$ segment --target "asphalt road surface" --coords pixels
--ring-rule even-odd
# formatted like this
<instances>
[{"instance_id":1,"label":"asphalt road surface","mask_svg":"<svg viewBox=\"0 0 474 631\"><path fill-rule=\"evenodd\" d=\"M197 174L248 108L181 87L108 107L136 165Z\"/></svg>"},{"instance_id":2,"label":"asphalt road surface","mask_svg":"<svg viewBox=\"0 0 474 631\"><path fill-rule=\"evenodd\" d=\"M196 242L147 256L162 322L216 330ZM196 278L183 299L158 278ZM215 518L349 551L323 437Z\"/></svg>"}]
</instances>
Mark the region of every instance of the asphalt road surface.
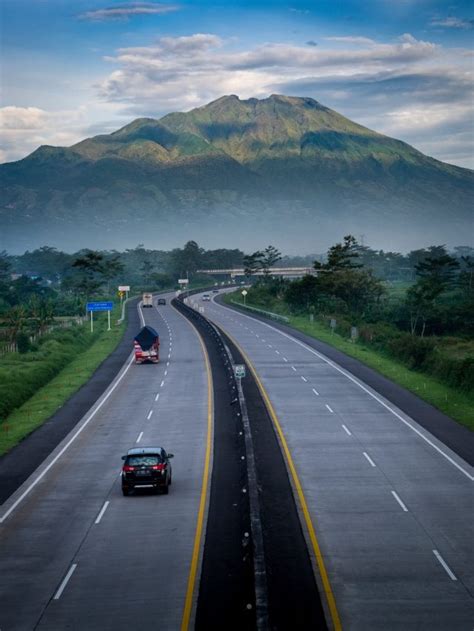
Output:
<instances>
[{"instance_id":1,"label":"asphalt road surface","mask_svg":"<svg viewBox=\"0 0 474 631\"><path fill-rule=\"evenodd\" d=\"M474 627L474 519L473 468L417 423L372 389L307 345L263 322L215 303L202 302L199 295L190 299L204 308L205 314L234 339L252 362L273 406L288 446L316 534L337 612L344 630L456 630L471 631Z\"/></svg>"},{"instance_id":2,"label":"asphalt road surface","mask_svg":"<svg viewBox=\"0 0 474 631\"><path fill-rule=\"evenodd\" d=\"M89 412L40 467L0 508L0 631L43 629L49 631L66 629L116 631L143 628L180 629L185 608L190 616L192 601L188 585L192 560L197 570L195 538L205 465L209 423L208 380L203 350L195 331L185 319L168 305L142 310L145 320L159 331L161 340L161 362L157 365L136 365L129 360L104 395ZM122 464L121 457L130 447L157 445L175 454L173 465L173 483L167 496L141 491L129 497L122 497L119 475Z\"/></svg>"}]
</instances>

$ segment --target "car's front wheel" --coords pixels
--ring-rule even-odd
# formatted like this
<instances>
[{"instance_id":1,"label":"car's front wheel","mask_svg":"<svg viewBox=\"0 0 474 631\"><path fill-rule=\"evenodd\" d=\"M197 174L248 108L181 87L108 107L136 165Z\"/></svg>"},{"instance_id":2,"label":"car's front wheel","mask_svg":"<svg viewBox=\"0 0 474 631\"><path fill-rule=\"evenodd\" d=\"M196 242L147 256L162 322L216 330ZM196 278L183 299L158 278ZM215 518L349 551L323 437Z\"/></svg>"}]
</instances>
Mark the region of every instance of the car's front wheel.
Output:
<instances>
[{"instance_id":1,"label":"car's front wheel","mask_svg":"<svg viewBox=\"0 0 474 631\"><path fill-rule=\"evenodd\" d=\"M122 492L124 496L128 496L130 492L130 489L125 487L122 487Z\"/></svg>"}]
</instances>

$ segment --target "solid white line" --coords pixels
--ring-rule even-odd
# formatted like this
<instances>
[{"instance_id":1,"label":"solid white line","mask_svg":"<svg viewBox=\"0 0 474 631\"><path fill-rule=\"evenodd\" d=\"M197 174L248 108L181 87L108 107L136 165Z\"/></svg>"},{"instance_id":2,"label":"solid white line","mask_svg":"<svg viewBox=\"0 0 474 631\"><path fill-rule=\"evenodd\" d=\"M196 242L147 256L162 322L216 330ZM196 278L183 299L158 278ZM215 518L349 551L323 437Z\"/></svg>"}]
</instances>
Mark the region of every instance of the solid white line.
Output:
<instances>
[{"instance_id":1,"label":"solid white line","mask_svg":"<svg viewBox=\"0 0 474 631\"><path fill-rule=\"evenodd\" d=\"M319 394L313 387L312 389L313 393L317 396L319 396Z\"/></svg>"},{"instance_id":2,"label":"solid white line","mask_svg":"<svg viewBox=\"0 0 474 631\"><path fill-rule=\"evenodd\" d=\"M472 475L447 454L420 431L398 413L375 394L366 387L353 376L342 368L320 353L304 343L264 322L260 322L261 325L267 327L313 354L342 374L378 402L420 437L469 479L474 482L474 475ZM252 317L241 313L240 316L255 321Z\"/></svg>"},{"instance_id":3,"label":"solid white line","mask_svg":"<svg viewBox=\"0 0 474 631\"><path fill-rule=\"evenodd\" d=\"M406 506L402 501L396 492L392 490L391 492L393 496L396 500L403 510L404 512L408 512L408 508Z\"/></svg>"},{"instance_id":4,"label":"solid white line","mask_svg":"<svg viewBox=\"0 0 474 631\"><path fill-rule=\"evenodd\" d=\"M163 380L160 385L160 387L163 387L164 385L164 380Z\"/></svg>"},{"instance_id":5,"label":"solid white line","mask_svg":"<svg viewBox=\"0 0 474 631\"><path fill-rule=\"evenodd\" d=\"M25 490L20 496L4 514L0 519L0 523L3 523L7 517L11 514L30 492L42 479L75 440L81 433L115 390L131 366L134 359L134 355L132 355L128 363L120 376L99 404L87 418L82 425L60 451L31 484Z\"/></svg>"},{"instance_id":6,"label":"solid white line","mask_svg":"<svg viewBox=\"0 0 474 631\"><path fill-rule=\"evenodd\" d=\"M297 369L293 366L291 366L292 370L296 372Z\"/></svg>"},{"instance_id":7,"label":"solid white line","mask_svg":"<svg viewBox=\"0 0 474 631\"><path fill-rule=\"evenodd\" d=\"M457 577L455 575L444 560L440 554L437 550L432 550L434 554L449 576L453 581L457 581Z\"/></svg>"},{"instance_id":8,"label":"solid white line","mask_svg":"<svg viewBox=\"0 0 474 631\"><path fill-rule=\"evenodd\" d=\"M103 506L97 517L95 521L95 524L99 524L110 502L108 501L106 501Z\"/></svg>"},{"instance_id":9,"label":"solid white line","mask_svg":"<svg viewBox=\"0 0 474 631\"><path fill-rule=\"evenodd\" d=\"M63 580L54 597L54 600L58 600L61 596L68 582L75 570L77 566L77 564L72 564L68 572Z\"/></svg>"},{"instance_id":10,"label":"solid white line","mask_svg":"<svg viewBox=\"0 0 474 631\"><path fill-rule=\"evenodd\" d=\"M334 413L330 406L327 404L325 404L327 409L330 411L328 412Z\"/></svg>"},{"instance_id":11,"label":"solid white line","mask_svg":"<svg viewBox=\"0 0 474 631\"><path fill-rule=\"evenodd\" d=\"M307 379L303 376L301 376L301 379L305 382L307 382Z\"/></svg>"},{"instance_id":12,"label":"solid white line","mask_svg":"<svg viewBox=\"0 0 474 631\"><path fill-rule=\"evenodd\" d=\"M147 417L147 420L149 420L153 414L153 410L150 410Z\"/></svg>"},{"instance_id":13,"label":"solid white line","mask_svg":"<svg viewBox=\"0 0 474 631\"><path fill-rule=\"evenodd\" d=\"M352 435L349 429L343 424L342 427L344 430L349 436Z\"/></svg>"},{"instance_id":14,"label":"solid white line","mask_svg":"<svg viewBox=\"0 0 474 631\"><path fill-rule=\"evenodd\" d=\"M366 458L372 467L376 467L376 465L370 457L366 452L363 452L364 457Z\"/></svg>"},{"instance_id":15,"label":"solid white line","mask_svg":"<svg viewBox=\"0 0 474 631\"><path fill-rule=\"evenodd\" d=\"M143 435L143 430L138 436L137 441L136 439L136 443L139 443L140 442Z\"/></svg>"},{"instance_id":16,"label":"solid white line","mask_svg":"<svg viewBox=\"0 0 474 631\"><path fill-rule=\"evenodd\" d=\"M155 397L155 402L158 401L158 400L160 396L160 395L158 392Z\"/></svg>"}]
</instances>

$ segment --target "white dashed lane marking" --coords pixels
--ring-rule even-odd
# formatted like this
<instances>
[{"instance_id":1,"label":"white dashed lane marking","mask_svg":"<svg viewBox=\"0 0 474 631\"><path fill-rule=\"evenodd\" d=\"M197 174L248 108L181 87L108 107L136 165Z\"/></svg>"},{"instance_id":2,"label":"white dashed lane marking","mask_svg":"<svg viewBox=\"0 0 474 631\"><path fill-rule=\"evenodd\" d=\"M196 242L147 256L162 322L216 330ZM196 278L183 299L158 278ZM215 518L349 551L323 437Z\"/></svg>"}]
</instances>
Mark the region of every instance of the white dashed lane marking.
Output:
<instances>
[{"instance_id":1,"label":"white dashed lane marking","mask_svg":"<svg viewBox=\"0 0 474 631\"><path fill-rule=\"evenodd\" d=\"M392 490L391 493L395 499L401 507L402 508L404 512L408 512L408 508L406 506L395 491Z\"/></svg>"},{"instance_id":2,"label":"white dashed lane marking","mask_svg":"<svg viewBox=\"0 0 474 631\"><path fill-rule=\"evenodd\" d=\"M372 467L376 467L376 464L374 462L366 452L363 452L364 457L365 457Z\"/></svg>"}]
</instances>

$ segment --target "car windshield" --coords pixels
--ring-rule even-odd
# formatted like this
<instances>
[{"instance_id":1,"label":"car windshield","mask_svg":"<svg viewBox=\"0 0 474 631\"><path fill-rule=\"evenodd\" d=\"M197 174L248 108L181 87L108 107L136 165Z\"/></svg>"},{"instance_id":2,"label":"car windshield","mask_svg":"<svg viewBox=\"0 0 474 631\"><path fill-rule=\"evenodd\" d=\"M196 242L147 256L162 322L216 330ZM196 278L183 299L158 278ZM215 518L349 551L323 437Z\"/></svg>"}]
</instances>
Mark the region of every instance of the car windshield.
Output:
<instances>
[{"instance_id":1,"label":"car windshield","mask_svg":"<svg viewBox=\"0 0 474 631\"><path fill-rule=\"evenodd\" d=\"M162 463L162 459L160 455L156 454L146 454L142 455L138 455L128 456L126 464L130 466L153 466Z\"/></svg>"}]
</instances>

